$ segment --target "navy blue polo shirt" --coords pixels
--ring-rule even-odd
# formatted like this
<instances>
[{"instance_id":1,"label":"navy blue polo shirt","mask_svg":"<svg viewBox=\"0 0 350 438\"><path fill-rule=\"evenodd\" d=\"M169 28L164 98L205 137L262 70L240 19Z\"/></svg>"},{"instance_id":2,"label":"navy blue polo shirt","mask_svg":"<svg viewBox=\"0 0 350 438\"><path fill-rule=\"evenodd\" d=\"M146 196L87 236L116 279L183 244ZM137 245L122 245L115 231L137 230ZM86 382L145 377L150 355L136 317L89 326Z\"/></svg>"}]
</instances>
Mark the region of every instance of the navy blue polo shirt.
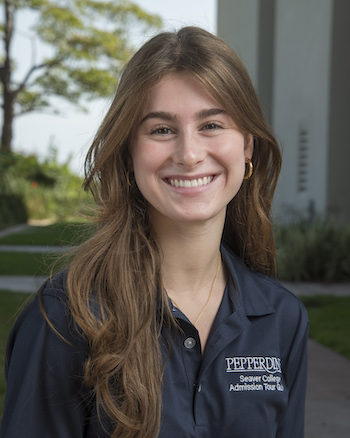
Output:
<instances>
[{"instance_id":1,"label":"navy blue polo shirt","mask_svg":"<svg viewBox=\"0 0 350 438\"><path fill-rule=\"evenodd\" d=\"M166 327L162 328L164 340L170 340L170 355L164 347L165 372L163 383L162 420L159 438L224 438L228 437L251 438L303 438L303 426L306 377L306 360L308 325L306 310L297 298L272 279L248 269L236 255L222 247L223 260L229 273L229 279L203 355L197 330L179 309L171 307L180 329L169 333ZM83 366L88 354L88 346L81 334L75 330L60 291L64 279L56 278L56 288L48 285L44 293L44 302L50 318L60 332L70 343L65 342L54 333L43 318L36 298L21 315L15 325L8 343L6 368L8 387L0 438L24 437L91 438L108 436L97 420L96 409L89 390L83 383ZM104 426L111 430L109 422L105 419Z\"/></svg>"}]
</instances>

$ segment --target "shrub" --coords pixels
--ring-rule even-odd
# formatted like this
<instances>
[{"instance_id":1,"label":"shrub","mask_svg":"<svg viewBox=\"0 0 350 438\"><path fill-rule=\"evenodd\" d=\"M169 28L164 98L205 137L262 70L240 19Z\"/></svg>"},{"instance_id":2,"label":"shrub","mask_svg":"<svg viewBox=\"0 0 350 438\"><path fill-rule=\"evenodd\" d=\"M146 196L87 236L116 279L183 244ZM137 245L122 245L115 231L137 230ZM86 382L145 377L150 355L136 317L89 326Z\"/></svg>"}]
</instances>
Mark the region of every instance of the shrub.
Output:
<instances>
[{"instance_id":1,"label":"shrub","mask_svg":"<svg viewBox=\"0 0 350 438\"><path fill-rule=\"evenodd\" d=\"M337 282L350 281L350 228L345 226L339 226L329 221L324 221L318 220L311 224L302 221L286 226L279 226L276 230L277 264L277 272L279 280L292 281Z\"/></svg>"},{"instance_id":2,"label":"shrub","mask_svg":"<svg viewBox=\"0 0 350 438\"><path fill-rule=\"evenodd\" d=\"M0 229L21 223L25 223L27 220L27 211L25 203L22 197L14 195L0 194Z\"/></svg>"},{"instance_id":3,"label":"shrub","mask_svg":"<svg viewBox=\"0 0 350 438\"><path fill-rule=\"evenodd\" d=\"M0 157L0 229L4 228L8 226L15 225L19 223L23 223L27 221L27 209L22 195L16 194L11 191L6 176L7 170L13 163L13 159L11 154L7 152L1 152Z\"/></svg>"},{"instance_id":4,"label":"shrub","mask_svg":"<svg viewBox=\"0 0 350 438\"><path fill-rule=\"evenodd\" d=\"M79 213L92 201L91 196L82 190L82 178L72 172L69 166L69 159L66 163L60 164L57 159L57 150L51 146L49 155L46 159L40 160L36 154L28 154L28 155L16 153L7 154L1 153L0 162L2 163L3 173L2 181L0 182L3 192L9 195L13 195L23 198L30 219L44 219L48 218L58 221L67 220Z\"/></svg>"}]
</instances>

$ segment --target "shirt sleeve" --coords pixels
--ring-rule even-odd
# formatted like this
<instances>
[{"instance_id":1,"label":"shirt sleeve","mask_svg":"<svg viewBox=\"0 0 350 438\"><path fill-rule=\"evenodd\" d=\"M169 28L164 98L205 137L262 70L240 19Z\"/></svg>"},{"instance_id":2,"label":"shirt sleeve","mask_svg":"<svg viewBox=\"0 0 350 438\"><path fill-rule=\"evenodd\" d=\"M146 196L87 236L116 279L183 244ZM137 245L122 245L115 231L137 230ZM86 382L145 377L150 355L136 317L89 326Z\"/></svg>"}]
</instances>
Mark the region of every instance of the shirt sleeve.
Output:
<instances>
[{"instance_id":1,"label":"shirt sleeve","mask_svg":"<svg viewBox=\"0 0 350 438\"><path fill-rule=\"evenodd\" d=\"M75 329L63 298L49 290L43 293L43 302L49 318L64 339L58 336L48 324L41 311L38 297L25 309L16 322L9 339L7 349L6 367L7 389L5 405L0 434L0 438L35 438L39 437L52 438L79 438L84 436L84 429L90 410L91 404L87 403L90 391L83 385L83 372L86 356L87 346L79 332Z\"/></svg>"},{"instance_id":2,"label":"shirt sleeve","mask_svg":"<svg viewBox=\"0 0 350 438\"><path fill-rule=\"evenodd\" d=\"M303 309L302 316L299 322L299 328L295 337L290 353L285 376L287 385L289 389L288 403L279 423L276 438L304 438L304 433L305 399L306 393L307 371L307 352L308 340L309 324L305 308Z\"/></svg>"}]
</instances>

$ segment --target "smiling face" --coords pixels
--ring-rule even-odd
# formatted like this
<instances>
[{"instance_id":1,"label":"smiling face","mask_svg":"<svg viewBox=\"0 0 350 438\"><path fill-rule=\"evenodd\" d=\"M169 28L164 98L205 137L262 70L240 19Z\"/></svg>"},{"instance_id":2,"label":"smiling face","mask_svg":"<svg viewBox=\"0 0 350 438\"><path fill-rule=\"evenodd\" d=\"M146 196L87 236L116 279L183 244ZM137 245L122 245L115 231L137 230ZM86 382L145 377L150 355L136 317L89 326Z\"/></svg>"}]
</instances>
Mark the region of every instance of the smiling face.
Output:
<instances>
[{"instance_id":1,"label":"smiling face","mask_svg":"<svg viewBox=\"0 0 350 438\"><path fill-rule=\"evenodd\" d=\"M196 222L209 221L219 217L224 222L227 205L237 193L242 183L245 170L245 157L251 158L253 151L253 143L252 136L243 134L232 119L198 79L187 73L175 73L166 76L151 89L142 116L142 120L134 135L131 147L132 165L138 187L142 194L149 203L151 216L174 221L187 221Z\"/></svg>"}]
</instances>

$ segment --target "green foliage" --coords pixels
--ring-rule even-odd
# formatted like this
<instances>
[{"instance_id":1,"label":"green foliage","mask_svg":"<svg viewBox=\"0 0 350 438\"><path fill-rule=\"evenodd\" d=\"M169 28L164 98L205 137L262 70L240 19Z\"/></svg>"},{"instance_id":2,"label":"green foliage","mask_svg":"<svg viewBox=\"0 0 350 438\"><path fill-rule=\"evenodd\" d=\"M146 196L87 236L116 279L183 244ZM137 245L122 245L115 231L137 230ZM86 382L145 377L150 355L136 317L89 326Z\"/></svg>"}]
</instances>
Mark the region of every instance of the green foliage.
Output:
<instances>
[{"instance_id":1,"label":"green foliage","mask_svg":"<svg viewBox=\"0 0 350 438\"><path fill-rule=\"evenodd\" d=\"M86 99L110 96L115 88L117 77L126 62L134 51L128 29L139 32L149 29L158 29L162 26L160 17L147 13L131 1L119 0L39 0L24 1L18 0L12 2L16 6L14 15L20 14L22 10L31 10L36 17L36 21L32 29L33 33L40 42L50 48L51 55L31 66L22 82L18 84L12 84L15 91L15 115L37 110L42 110L52 105L51 96L60 96L74 104L79 105L81 98Z\"/></svg>"},{"instance_id":2,"label":"green foliage","mask_svg":"<svg viewBox=\"0 0 350 438\"><path fill-rule=\"evenodd\" d=\"M9 191L6 179L6 173L8 168L13 162L12 155L6 152L0 152L0 229L13 225L26 222L27 220L27 210L23 196L19 194L14 194Z\"/></svg>"},{"instance_id":3,"label":"green foliage","mask_svg":"<svg viewBox=\"0 0 350 438\"><path fill-rule=\"evenodd\" d=\"M337 282L343 282L350 281L350 228L345 226L339 226L327 221L316 221L311 224L301 221L287 226L279 226L276 231L277 263L277 273L280 280L289 281Z\"/></svg>"},{"instance_id":4,"label":"green foliage","mask_svg":"<svg viewBox=\"0 0 350 438\"><path fill-rule=\"evenodd\" d=\"M13 196L19 196L23 198L27 209L29 219L39 219L50 218L58 221L73 217L82 212L92 201L91 196L83 191L82 186L82 178L73 173L69 167L69 159L66 163L60 164L57 159L57 150L52 146L49 155L46 159L40 160L36 154L27 155L15 153L8 153L1 151L0 156L0 163L2 163L2 182L3 192Z\"/></svg>"},{"instance_id":5,"label":"green foliage","mask_svg":"<svg viewBox=\"0 0 350 438\"><path fill-rule=\"evenodd\" d=\"M17 106L21 108L20 111L21 114L27 113L35 110L36 109L43 109L49 106L49 103L46 98L42 96L40 92L23 89L18 93L17 98L17 103L16 101Z\"/></svg>"},{"instance_id":6,"label":"green foliage","mask_svg":"<svg viewBox=\"0 0 350 438\"><path fill-rule=\"evenodd\" d=\"M349 316L350 312L350 297L318 296L302 297L302 300L307 308L310 321L310 337L315 340L345 356L350 360L350 320Z\"/></svg>"},{"instance_id":7,"label":"green foliage","mask_svg":"<svg viewBox=\"0 0 350 438\"><path fill-rule=\"evenodd\" d=\"M114 91L118 77L124 65L134 51L128 29L132 28L133 32L142 32L149 29L155 30L161 27L161 17L148 14L135 4L127 0L10 0L11 7L3 14L5 21L0 24L0 31L4 45L4 53L0 58L0 93L2 98L3 120L0 149L11 150L12 144L12 126L15 117L29 112L46 110L55 106L52 97L59 97L77 106L82 110L86 110L84 103L90 99L109 97ZM16 64L9 49L16 32L17 15L24 11L31 12L35 20L30 38L39 42L50 54L45 58L37 59L35 45L32 45L31 65L21 80L15 80ZM59 114L58 104L53 114ZM0 0L0 4L5 8L5 2Z\"/></svg>"},{"instance_id":8,"label":"green foliage","mask_svg":"<svg viewBox=\"0 0 350 438\"><path fill-rule=\"evenodd\" d=\"M21 196L17 196L4 194L0 194L0 229L21 223L25 223L27 220L27 212L25 204L23 199Z\"/></svg>"}]
</instances>

